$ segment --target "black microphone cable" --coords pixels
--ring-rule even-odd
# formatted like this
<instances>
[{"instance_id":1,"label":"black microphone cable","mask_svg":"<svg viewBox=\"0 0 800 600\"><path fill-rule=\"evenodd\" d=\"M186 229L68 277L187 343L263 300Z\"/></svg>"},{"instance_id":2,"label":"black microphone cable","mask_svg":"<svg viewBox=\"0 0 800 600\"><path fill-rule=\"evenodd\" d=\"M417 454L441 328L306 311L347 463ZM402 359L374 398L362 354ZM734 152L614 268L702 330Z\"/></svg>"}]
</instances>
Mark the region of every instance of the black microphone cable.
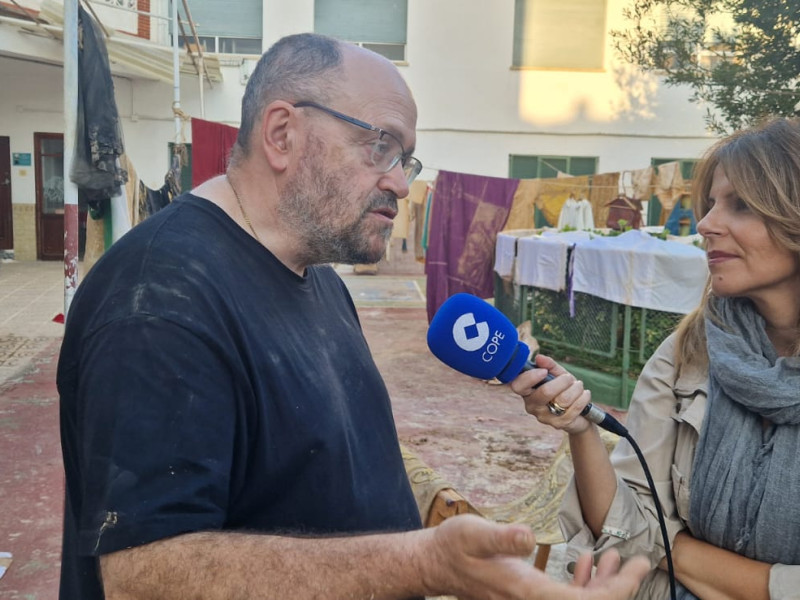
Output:
<instances>
[{"instance_id":1,"label":"black microphone cable","mask_svg":"<svg viewBox=\"0 0 800 600\"><path fill-rule=\"evenodd\" d=\"M634 450L641 465L647 481L655 502L656 511L664 545L668 569L670 592L670 596L671 600L676 600L676 587L673 562L666 524L664 519L663 512L653 479L645 459L638 445L625 427L620 424L620 426L625 432L624 437L631 445Z\"/></svg>"},{"instance_id":2,"label":"black microphone cable","mask_svg":"<svg viewBox=\"0 0 800 600\"><path fill-rule=\"evenodd\" d=\"M594 407L593 404L589 404L582 410L581 415L601 427L626 439L631 445L641 465L654 500L657 516L664 545L667 564L671 600L676 600L676 584L673 564L668 534L661 504L653 479L646 461L639 447L625 426L611 415ZM545 379L535 385L534 389L555 378L552 374L548 373ZM527 370L538 367L528 361L522 370Z\"/></svg>"}]
</instances>

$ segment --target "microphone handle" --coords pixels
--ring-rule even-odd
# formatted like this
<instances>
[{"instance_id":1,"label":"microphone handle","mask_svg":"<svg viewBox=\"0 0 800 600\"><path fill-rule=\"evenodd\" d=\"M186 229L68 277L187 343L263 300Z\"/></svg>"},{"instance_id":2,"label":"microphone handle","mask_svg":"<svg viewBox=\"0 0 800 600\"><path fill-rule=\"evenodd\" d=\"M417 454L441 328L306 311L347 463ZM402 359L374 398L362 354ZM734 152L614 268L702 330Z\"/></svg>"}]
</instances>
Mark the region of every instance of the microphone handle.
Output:
<instances>
[{"instance_id":1,"label":"microphone handle","mask_svg":"<svg viewBox=\"0 0 800 600\"><path fill-rule=\"evenodd\" d=\"M614 433L622 437L628 437L628 430L616 419L611 415L596 407L592 403L588 403L580 413L584 417L607 431ZM544 379L534 386L534 389L556 378L549 372ZM523 365L522 372L530 370L538 367L529 361Z\"/></svg>"}]
</instances>

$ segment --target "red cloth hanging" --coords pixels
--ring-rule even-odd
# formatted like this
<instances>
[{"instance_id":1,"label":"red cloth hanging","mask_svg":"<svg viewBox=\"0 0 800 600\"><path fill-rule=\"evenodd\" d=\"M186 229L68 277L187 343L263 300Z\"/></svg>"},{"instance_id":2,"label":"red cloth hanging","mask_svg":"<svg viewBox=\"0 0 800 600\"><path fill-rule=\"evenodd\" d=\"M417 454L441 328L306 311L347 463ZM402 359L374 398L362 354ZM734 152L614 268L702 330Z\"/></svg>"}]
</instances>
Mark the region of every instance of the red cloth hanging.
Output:
<instances>
[{"instance_id":1,"label":"red cloth hanging","mask_svg":"<svg viewBox=\"0 0 800 600\"><path fill-rule=\"evenodd\" d=\"M236 139L238 132L238 128L215 122L192 118L192 188L196 187L205 181L217 175L225 173L231 149Z\"/></svg>"}]
</instances>

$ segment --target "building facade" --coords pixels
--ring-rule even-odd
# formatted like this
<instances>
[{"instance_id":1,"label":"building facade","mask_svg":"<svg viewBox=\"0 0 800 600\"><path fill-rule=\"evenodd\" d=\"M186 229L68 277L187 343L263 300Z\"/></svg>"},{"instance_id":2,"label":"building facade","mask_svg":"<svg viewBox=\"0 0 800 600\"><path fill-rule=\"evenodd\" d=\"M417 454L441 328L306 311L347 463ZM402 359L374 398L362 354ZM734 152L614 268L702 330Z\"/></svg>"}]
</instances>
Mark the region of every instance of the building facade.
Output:
<instances>
[{"instance_id":1,"label":"building facade","mask_svg":"<svg viewBox=\"0 0 800 600\"><path fill-rule=\"evenodd\" d=\"M159 188L170 165L172 143L191 144L190 117L238 126L241 94L260 52L283 35L314 30L364 45L395 61L414 93L419 109L417 155L426 166L420 178L433 180L439 169L499 177L553 177L558 171L576 175L640 169L664 161L697 159L713 140L702 121L706 108L689 102L689 90L666 87L655 77L617 59L609 32L626 27L622 14L626 0L185 0L192 18L189 23L182 0L177 0L181 22L194 55L190 57L181 38L180 75L175 85L169 0L91 0L88 4L109 35L107 43L127 156L148 188ZM64 101L62 28L60 0L0 0L0 249L18 260L60 259L58 220L63 203L63 162ZM192 25L200 46L195 47Z\"/></svg>"}]
</instances>

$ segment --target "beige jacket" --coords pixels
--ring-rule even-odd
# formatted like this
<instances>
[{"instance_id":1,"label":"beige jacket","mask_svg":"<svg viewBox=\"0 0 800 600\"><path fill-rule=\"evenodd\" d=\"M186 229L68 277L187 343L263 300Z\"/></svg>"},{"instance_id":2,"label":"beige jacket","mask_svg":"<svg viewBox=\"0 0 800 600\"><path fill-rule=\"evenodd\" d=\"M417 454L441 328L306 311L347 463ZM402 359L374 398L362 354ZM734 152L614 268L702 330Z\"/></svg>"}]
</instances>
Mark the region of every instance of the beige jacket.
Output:
<instances>
[{"instance_id":1,"label":"beige jacket","mask_svg":"<svg viewBox=\"0 0 800 600\"><path fill-rule=\"evenodd\" d=\"M694 455L706 409L707 395L707 372L688 368L676 379L674 364L675 334L666 339L652 356L639 377L628 413L626 425L645 457L662 504L669 540L686 527L689 511L690 482ZM583 521L574 481L570 483L561 506L559 517L561 528L567 542L565 568L571 570L578 555L589 551L600 552L615 547L624 559L636 555L648 556L654 570L647 576L636 598L657 599L670 597L667 573L655 568L665 555L653 499L640 464L630 444L622 438L611 455L612 462L618 475L617 491L604 525L601 537L596 540ZM772 599L800 598L800 566L773 565L770 573L769 592Z\"/></svg>"}]
</instances>

